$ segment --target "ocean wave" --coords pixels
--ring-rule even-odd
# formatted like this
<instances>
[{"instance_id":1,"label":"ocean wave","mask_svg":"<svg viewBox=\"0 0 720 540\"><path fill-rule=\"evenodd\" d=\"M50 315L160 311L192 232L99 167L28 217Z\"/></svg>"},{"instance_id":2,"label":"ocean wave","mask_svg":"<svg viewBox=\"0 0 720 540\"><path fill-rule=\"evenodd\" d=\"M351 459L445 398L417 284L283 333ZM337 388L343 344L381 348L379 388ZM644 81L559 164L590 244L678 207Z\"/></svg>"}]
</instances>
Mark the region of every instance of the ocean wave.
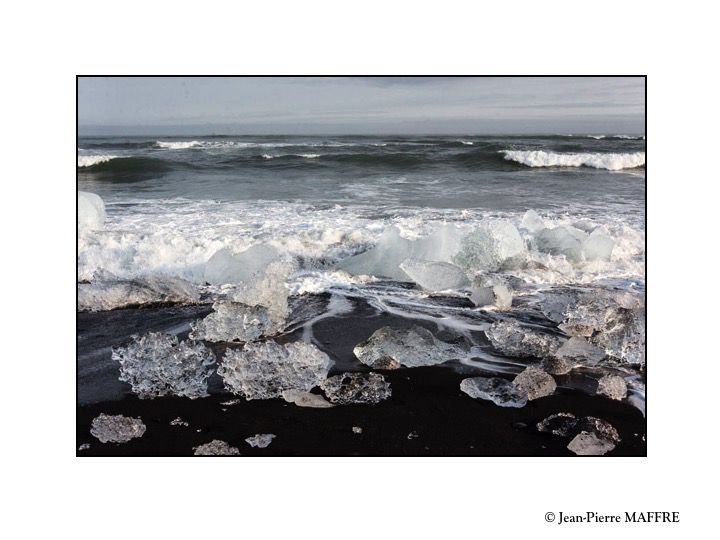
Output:
<instances>
[{"instance_id":1,"label":"ocean wave","mask_svg":"<svg viewBox=\"0 0 720 540\"><path fill-rule=\"evenodd\" d=\"M645 136L620 135L589 135L586 137L598 140L607 139L632 140L645 140Z\"/></svg>"},{"instance_id":2,"label":"ocean wave","mask_svg":"<svg viewBox=\"0 0 720 540\"><path fill-rule=\"evenodd\" d=\"M159 148L175 150L192 148L202 146L204 142L193 140L195 141L156 141L155 145Z\"/></svg>"},{"instance_id":3,"label":"ocean wave","mask_svg":"<svg viewBox=\"0 0 720 540\"><path fill-rule=\"evenodd\" d=\"M120 156L112 155L87 155L83 156L77 156L77 167L82 168L91 167L103 163L108 162L111 160L116 159Z\"/></svg>"},{"instance_id":4,"label":"ocean wave","mask_svg":"<svg viewBox=\"0 0 720 540\"><path fill-rule=\"evenodd\" d=\"M531 167L587 167L610 170L618 170L645 166L645 152L623 153L569 153L565 154L538 150L500 150L506 160L513 161Z\"/></svg>"},{"instance_id":5,"label":"ocean wave","mask_svg":"<svg viewBox=\"0 0 720 540\"><path fill-rule=\"evenodd\" d=\"M263 158L268 160L277 158L296 157L307 159L315 159L321 157L321 154L305 153L307 154L281 154L277 155L269 154L262 154Z\"/></svg>"}]
</instances>

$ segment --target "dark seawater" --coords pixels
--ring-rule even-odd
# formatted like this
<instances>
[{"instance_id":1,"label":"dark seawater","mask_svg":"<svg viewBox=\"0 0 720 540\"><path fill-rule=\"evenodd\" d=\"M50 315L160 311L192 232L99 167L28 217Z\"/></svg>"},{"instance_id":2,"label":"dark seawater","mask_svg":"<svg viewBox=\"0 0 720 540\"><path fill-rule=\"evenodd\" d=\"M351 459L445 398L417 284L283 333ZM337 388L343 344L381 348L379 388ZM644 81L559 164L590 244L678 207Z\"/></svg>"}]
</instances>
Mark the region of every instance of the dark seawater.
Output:
<instances>
[{"instance_id":1,"label":"dark seawater","mask_svg":"<svg viewBox=\"0 0 720 540\"><path fill-rule=\"evenodd\" d=\"M310 318L343 312L342 299L360 299L374 310L435 325L449 338L462 339L473 351L464 364L492 372L513 373L523 366L490 346L482 330L495 321L515 320L529 328L560 335L556 320L549 318L542 304L555 293L569 295L578 314L592 312L593 295L622 295L612 309L631 311L643 320L645 277L645 138L639 135L608 135L400 137L290 137L242 136L80 138L78 145L78 189L102 197L107 216L103 226L78 231L78 274L83 287L91 287L90 310L148 301L146 296L128 299L137 280L185 280L197 288L205 301L226 293L226 284L208 285L208 260L222 249L238 255L251 246L268 245L293 259L296 265L286 281L277 283L273 290L287 290L296 313L313 312L294 324L306 340L314 341ZM506 284L513 294L512 309L475 308L469 300L470 289L460 287L435 294L381 269L367 279L345 272L352 257L384 244L392 255L405 249L407 242L427 238L444 229L459 243L490 220L501 220L517 230L527 251L519 262L494 268L469 268L468 278ZM607 349L615 355L610 369L623 374L632 385L632 399L642 401L644 386L639 378L644 362L644 327L635 326L625 334L616 330ZM612 250L599 260L550 250L539 241L540 229L552 230L567 226L584 242L591 234L602 235ZM422 259L452 262L445 254L454 240L424 249ZM324 294L332 299L317 309L308 307L310 296ZM528 229L530 209L542 220L539 230ZM594 380L607 371L589 371ZM124 284L108 292L104 285Z\"/></svg>"}]
</instances>

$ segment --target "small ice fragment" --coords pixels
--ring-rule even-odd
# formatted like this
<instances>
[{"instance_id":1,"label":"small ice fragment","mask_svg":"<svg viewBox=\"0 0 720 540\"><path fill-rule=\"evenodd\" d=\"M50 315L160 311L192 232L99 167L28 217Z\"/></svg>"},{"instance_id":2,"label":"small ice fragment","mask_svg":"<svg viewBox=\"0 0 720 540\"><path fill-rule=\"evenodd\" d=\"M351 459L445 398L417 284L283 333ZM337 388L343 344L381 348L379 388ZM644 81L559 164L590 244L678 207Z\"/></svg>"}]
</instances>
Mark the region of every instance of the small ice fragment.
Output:
<instances>
[{"instance_id":1,"label":"small ice fragment","mask_svg":"<svg viewBox=\"0 0 720 540\"><path fill-rule=\"evenodd\" d=\"M501 378L494 378L474 377L464 379L460 384L460 389L471 397L477 399L489 400L501 407L508 407L519 408L524 407L527 403L527 395L510 382Z\"/></svg>"},{"instance_id":2,"label":"small ice fragment","mask_svg":"<svg viewBox=\"0 0 720 540\"><path fill-rule=\"evenodd\" d=\"M412 431L407 435L407 439L410 440L415 439L419 437L419 434L416 432L418 431Z\"/></svg>"},{"instance_id":3,"label":"small ice fragment","mask_svg":"<svg viewBox=\"0 0 720 540\"><path fill-rule=\"evenodd\" d=\"M375 404L390 397L391 393L390 385L380 373L345 373L327 378L320 385L330 401L339 404Z\"/></svg>"},{"instance_id":4,"label":"small ice fragment","mask_svg":"<svg viewBox=\"0 0 720 540\"><path fill-rule=\"evenodd\" d=\"M525 245L518 231L509 220L484 220L474 231L466 235L462 240L460 249L452 261L464 269L477 271L496 271L502 269L514 267L525 259L526 253Z\"/></svg>"},{"instance_id":5,"label":"small ice fragment","mask_svg":"<svg viewBox=\"0 0 720 540\"><path fill-rule=\"evenodd\" d=\"M545 222L534 210L530 209L524 215L521 222L520 227L532 233L535 233L545 228Z\"/></svg>"},{"instance_id":6,"label":"small ice fragment","mask_svg":"<svg viewBox=\"0 0 720 540\"><path fill-rule=\"evenodd\" d=\"M520 391L527 394L528 400L534 400L554 393L556 388L556 383L553 377L538 367L530 366L514 378L513 383Z\"/></svg>"},{"instance_id":7,"label":"small ice fragment","mask_svg":"<svg viewBox=\"0 0 720 540\"><path fill-rule=\"evenodd\" d=\"M409 328L400 328L384 327L377 330L365 341L358 344L353 350L356 357L364 364L377 369L396 369L401 365L409 367L429 366L464 357L467 353L457 346L438 340L428 329L415 325Z\"/></svg>"},{"instance_id":8,"label":"small ice fragment","mask_svg":"<svg viewBox=\"0 0 720 540\"><path fill-rule=\"evenodd\" d=\"M518 357L529 357L542 358L550 355L560 347L560 341L557 337L541 333L522 326L515 320L495 322L484 332L495 349L509 356Z\"/></svg>"},{"instance_id":9,"label":"small ice fragment","mask_svg":"<svg viewBox=\"0 0 720 540\"><path fill-rule=\"evenodd\" d=\"M598 382L597 394L605 395L615 400L623 400L627 395L627 385L625 381L622 377L615 375L604 375Z\"/></svg>"},{"instance_id":10,"label":"small ice fragment","mask_svg":"<svg viewBox=\"0 0 720 540\"><path fill-rule=\"evenodd\" d=\"M352 428L352 432L356 434L360 434L363 432L363 428L358 426L353 426Z\"/></svg>"},{"instance_id":11,"label":"small ice fragment","mask_svg":"<svg viewBox=\"0 0 720 540\"><path fill-rule=\"evenodd\" d=\"M91 445L88 443L83 443L78 447L78 451L84 451L90 449Z\"/></svg>"},{"instance_id":12,"label":"small ice fragment","mask_svg":"<svg viewBox=\"0 0 720 540\"><path fill-rule=\"evenodd\" d=\"M574 360L592 365L596 365L605 358L605 352L601 349L590 343L582 337L572 337L567 341L555 352L554 356L559 359L563 359Z\"/></svg>"},{"instance_id":13,"label":"small ice fragment","mask_svg":"<svg viewBox=\"0 0 720 540\"><path fill-rule=\"evenodd\" d=\"M189 338L195 340L202 340L214 342L231 341L240 341L244 342L257 339L270 329L272 325L266 308L262 306L249 306L239 302L225 301L218 301L213 306L214 312L203 319L193 323Z\"/></svg>"},{"instance_id":14,"label":"small ice fragment","mask_svg":"<svg viewBox=\"0 0 720 540\"><path fill-rule=\"evenodd\" d=\"M220 456L239 455L240 453L238 448L230 446L227 442L220 440L214 440L210 442L194 448L194 455L199 456Z\"/></svg>"},{"instance_id":15,"label":"small ice fragment","mask_svg":"<svg viewBox=\"0 0 720 540\"><path fill-rule=\"evenodd\" d=\"M179 342L177 336L159 333L150 333L141 337L134 336L132 343L124 347L113 348L112 359L120 364L120 380L130 384L133 391L142 399L150 399L161 396L172 395L194 398L207 396L207 381L212 373L215 362L214 353L202 344L185 341Z\"/></svg>"},{"instance_id":16,"label":"small ice fragment","mask_svg":"<svg viewBox=\"0 0 720 540\"><path fill-rule=\"evenodd\" d=\"M272 441L277 435L271 434L256 434L255 436L246 438L245 440L251 447L264 448L270 445Z\"/></svg>"},{"instance_id":17,"label":"small ice fragment","mask_svg":"<svg viewBox=\"0 0 720 540\"><path fill-rule=\"evenodd\" d=\"M543 358L541 365L542 365L542 369L552 375L565 375L580 364L571 358L561 357L562 358L553 357Z\"/></svg>"},{"instance_id":18,"label":"small ice fragment","mask_svg":"<svg viewBox=\"0 0 720 540\"><path fill-rule=\"evenodd\" d=\"M582 260L583 248L583 244L589 235L571 226L559 226L551 229L546 228L539 232L535 238L536 244L539 251L553 255L563 255L571 262L578 262Z\"/></svg>"},{"instance_id":19,"label":"small ice fragment","mask_svg":"<svg viewBox=\"0 0 720 540\"><path fill-rule=\"evenodd\" d=\"M573 437L582 432L595 433L598 437L609 441L615 444L620 443L620 436L616 429L607 421L591 416L576 418L572 413L559 413L550 416L537 424L537 429L542 432L547 432L564 437Z\"/></svg>"},{"instance_id":20,"label":"small ice fragment","mask_svg":"<svg viewBox=\"0 0 720 540\"><path fill-rule=\"evenodd\" d=\"M302 391L294 390L287 390L282 393L283 399L289 403L293 403L300 407L317 408L330 408L335 406L326 400L320 395Z\"/></svg>"},{"instance_id":21,"label":"small ice fragment","mask_svg":"<svg viewBox=\"0 0 720 540\"><path fill-rule=\"evenodd\" d=\"M606 439L600 438L594 433L590 432L590 433L584 431L574 437L567 447L571 451L577 455L590 456L601 456L614 449L615 445Z\"/></svg>"},{"instance_id":22,"label":"small ice fragment","mask_svg":"<svg viewBox=\"0 0 720 540\"><path fill-rule=\"evenodd\" d=\"M181 426L188 427L189 423L183 420L181 417L178 417L174 419L170 422L171 427L172 426Z\"/></svg>"},{"instance_id":23,"label":"small ice fragment","mask_svg":"<svg viewBox=\"0 0 720 540\"><path fill-rule=\"evenodd\" d=\"M122 415L107 415L103 413L92 420L90 432L93 436L97 438L103 443L124 443L129 441L134 438L142 437L147 428L140 418L136 418L126 417Z\"/></svg>"},{"instance_id":24,"label":"small ice fragment","mask_svg":"<svg viewBox=\"0 0 720 540\"><path fill-rule=\"evenodd\" d=\"M407 259L400 264L400 268L416 283L424 289L431 291L455 290L460 289L469 285L469 280L463 270L459 267L453 264L444 262L436 262L414 259Z\"/></svg>"},{"instance_id":25,"label":"small ice fragment","mask_svg":"<svg viewBox=\"0 0 720 540\"><path fill-rule=\"evenodd\" d=\"M591 261L596 260L610 260L615 243L613 239L603 232L602 229L598 228L582 243L582 250L585 260Z\"/></svg>"},{"instance_id":26,"label":"small ice fragment","mask_svg":"<svg viewBox=\"0 0 720 540\"><path fill-rule=\"evenodd\" d=\"M93 193L77 191L77 218L78 230L81 232L85 231L102 229L106 218L105 206L101 197Z\"/></svg>"},{"instance_id":27,"label":"small ice fragment","mask_svg":"<svg viewBox=\"0 0 720 540\"><path fill-rule=\"evenodd\" d=\"M478 307L494 305L503 311L511 308L513 295L511 290L503 283L497 283L495 279L483 277L476 277L471 288L471 301Z\"/></svg>"},{"instance_id":28,"label":"small ice fragment","mask_svg":"<svg viewBox=\"0 0 720 540\"><path fill-rule=\"evenodd\" d=\"M218 374L222 377L226 388L234 393L244 396L247 400L281 398L284 391L293 390L308 391L322 382L327 375L331 362L328 356L314 345L302 342L294 342L283 345L271 340L264 342L247 342L242 350L228 349L218 370Z\"/></svg>"}]
</instances>

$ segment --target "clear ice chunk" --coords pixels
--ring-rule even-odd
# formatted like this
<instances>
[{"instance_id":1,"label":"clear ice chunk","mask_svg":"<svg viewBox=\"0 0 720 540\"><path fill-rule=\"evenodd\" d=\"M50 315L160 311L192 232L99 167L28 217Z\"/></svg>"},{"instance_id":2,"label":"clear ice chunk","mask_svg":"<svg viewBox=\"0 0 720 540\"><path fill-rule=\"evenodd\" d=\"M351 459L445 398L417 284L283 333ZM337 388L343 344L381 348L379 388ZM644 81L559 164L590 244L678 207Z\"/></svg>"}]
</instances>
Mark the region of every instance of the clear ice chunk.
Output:
<instances>
[{"instance_id":1,"label":"clear ice chunk","mask_svg":"<svg viewBox=\"0 0 720 540\"><path fill-rule=\"evenodd\" d=\"M605 358L605 352L582 337L572 337L562 345L555 353L555 358L562 359L572 360L592 366L596 365Z\"/></svg>"},{"instance_id":2,"label":"clear ice chunk","mask_svg":"<svg viewBox=\"0 0 720 540\"><path fill-rule=\"evenodd\" d=\"M520 227L525 230L531 233L535 233L540 231L545 228L545 222L534 210L530 209L524 215L521 222Z\"/></svg>"},{"instance_id":3,"label":"clear ice chunk","mask_svg":"<svg viewBox=\"0 0 720 540\"><path fill-rule=\"evenodd\" d=\"M262 306L249 306L240 302L224 301L218 301L213 306L214 311L203 319L193 323L189 338L196 340L203 340L213 342L221 342L238 341L245 342L257 339L270 329L272 325L266 308Z\"/></svg>"},{"instance_id":4,"label":"clear ice chunk","mask_svg":"<svg viewBox=\"0 0 720 540\"><path fill-rule=\"evenodd\" d=\"M290 390L308 391L322 382L327 375L331 362L328 356L312 344L301 342L290 343L282 345L270 340L265 342L249 342L240 350L228 349L218 370L218 374L222 377L226 388L231 392L244 396L247 400L281 398L284 392Z\"/></svg>"},{"instance_id":5,"label":"clear ice chunk","mask_svg":"<svg viewBox=\"0 0 720 540\"><path fill-rule=\"evenodd\" d=\"M140 418L133 418L120 415L107 415L103 413L92 420L90 433L103 443L125 443L134 438L142 437L147 428Z\"/></svg>"},{"instance_id":6,"label":"clear ice chunk","mask_svg":"<svg viewBox=\"0 0 720 540\"><path fill-rule=\"evenodd\" d=\"M415 325L409 328L402 328L384 327L377 330L365 341L358 344L353 350L356 357L364 364L376 369L394 369L401 366L410 367L415 367L435 365L454 359L459 359L468 355L461 347L438 340L428 329Z\"/></svg>"},{"instance_id":7,"label":"clear ice chunk","mask_svg":"<svg viewBox=\"0 0 720 540\"><path fill-rule=\"evenodd\" d=\"M452 257L459 251L462 234L457 228L451 225L445 225L440 227L427 237L412 241L402 237L399 228L392 226L385 230L374 247L364 252L344 260L338 264L338 268L355 275L369 275L388 278L400 281L409 281L410 277L400 266L406 259L414 259L431 262L451 262Z\"/></svg>"},{"instance_id":8,"label":"clear ice chunk","mask_svg":"<svg viewBox=\"0 0 720 540\"><path fill-rule=\"evenodd\" d=\"M519 408L524 407L527 403L527 394L520 390L511 382L501 378L472 377L464 379L460 384L460 389L474 399L478 399L489 400L501 407L508 407Z\"/></svg>"},{"instance_id":9,"label":"clear ice chunk","mask_svg":"<svg viewBox=\"0 0 720 540\"><path fill-rule=\"evenodd\" d=\"M256 434L255 436L246 438L245 440L251 447L264 448L270 445L272 441L276 436L275 434Z\"/></svg>"},{"instance_id":10,"label":"clear ice chunk","mask_svg":"<svg viewBox=\"0 0 720 540\"><path fill-rule=\"evenodd\" d=\"M80 232L92 230L98 230L103 228L106 217L105 205L101 197L93 193L77 191L77 225Z\"/></svg>"},{"instance_id":11,"label":"clear ice chunk","mask_svg":"<svg viewBox=\"0 0 720 540\"><path fill-rule=\"evenodd\" d=\"M345 373L327 378L321 383L321 387L330 401L337 404L375 404L390 397L391 393L390 385L380 373Z\"/></svg>"},{"instance_id":12,"label":"clear ice chunk","mask_svg":"<svg viewBox=\"0 0 720 540\"><path fill-rule=\"evenodd\" d=\"M444 262L436 262L413 259L407 259L400 264L400 269L405 272L410 279L419 285L424 289L431 291L455 290L463 288L469 285L469 280L463 270L459 267L453 264Z\"/></svg>"},{"instance_id":13,"label":"clear ice chunk","mask_svg":"<svg viewBox=\"0 0 720 540\"><path fill-rule=\"evenodd\" d=\"M615 448L615 444L605 439L598 437L595 433L583 431L574 437L567 447L571 451L577 455L590 456L600 456L604 455Z\"/></svg>"},{"instance_id":14,"label":"clear ice chunk","mask_svg":"<svg viewBox=\"0 0 720 540\"><path fill-rule=\"evenodd\" d=\"M125 347L113 348L112 359L120 364L120 380L130 384L133 391L142 399L171 395L181 396L193 399L207 395L207 381L212 373L215 362L215 355L204 344L185 341L179 342L177 336L159 333L150 333L141 337L135 336L130 344Z\"/></svg>"},{"instance_id":15,"label":"clear ice chunk","mask_svg":"<svg viewBox=\"0 0 720 540\"><path fill-rule=\"evenodd\" d=\"M474 305L478 307L493 305L502 310L510 309L512 305L513 293L507 285L496 277L483 275L482 274L475 277L471 288L471 294L470 298Z\"/></svg>"},{"instance_id":16,"label":"clear ice chunk","mask_svg":"<svg viewBox=\"0 0 720 540\"><path fill-rule=\"evenodd\" d=\"M238 448L230 446L227 442L220 440L214 440L210 442L194 448L194 455L199 456L219 456L240 455Z\"/></svg>"},{"instance_id":17,"label":"clear ice chunk","mask_svg":"<svg viewBox=\"0 0 720 540\"><path fill-rule=\"evenodd\" d=\"M214 285L245 283L255 281L264 271L270 263L279 259L281 255L279 251L271 245L260 244L251 247L240 253L233 253L229 248L222 248L212 255L206 264L204 277L206 281Z\"/></svg>"},{"instance_id":18,"label":"clear ice chunk","mask_svg":"<svg viewBox=\"0 0 720 540\"><path fill-rule=\"evenodd\" d=\"M615 375L606 375L599 379L598 383L597 394L601 394L616 400L621 400L627 398L627 384L622 377Z\"/></svg>"},{"instance_id":19,"label":"clear ice chunk","mask_svg":"<svg viewBox=\"0 0 720 540\"><path fill-rule=\"evenodd\" d=\"M547 357L542 360L542 369L552 375L565 375L580 365L577 361L571 358L563 357Z\"/></svg>"},{"instance_id":20,"label":"clear ice chunk","mask_svg":"<svg viewBox=\"0 0 720 540\"><path fill-rule=\"evenodd\" d=\"M527 395L527 400L533 400L553 394L556 389L556 383L553 377L538 367L533 366L529 366L522 372L515 377L512 384L523 393Z\"/></svg>"},{"instance_id":21,"label":"clear ice chunk","mask_svg":"<svg viewBox=\"0 0 720 540\"><path fill-rule=\"evenodd\" d=\"M317 408L330 408L335 406L326 400L323 396L307 392L295 390L287 390L282 393L282 396L285 401L292 403L300 407Z\"/></svg>"},{"instance_id":22,"label":"clear ice chunk","mask_svg":"<svg viewBox=\"0 0 720 540\"><path fill-rule=\"evenodd\" d=\"M570 226L560 226L553 228L546 228L539 232L535 237L535 243L539 251L545 253L558 256L563 255L571 262L581 262L583 254L583 244L588 237L587 233Z\"/></svg>"},{"instance_id":23,"label":"clear ice chunk","mask_svg":"<svg viewBox=\"0 0 720 540\"><path fill-rule=\"evenodd\" d=\"M78 311L103 311L132 306L156 303L181 303L186 304L199 302L200 296L197 287L191 283L178 278L153 276L126 280L103 277L90 283L79 283L77 289L77 303Z\"/></svg>"},{"instance_id":24,"label":"clear ice chunk","mask_svg":"<svg viewBox=\"0 0 720 540\"><path fill-rule=\"evenodd\" d=\"M515 357L528 357L541 358L549 356L560 347L560 341L557 337L542 333L523 327L516 320L496 321L484 332L494 348L508 356Z\"/></svg>"},{"instance_id":25,"label":"clear ice chunk","mask_svg":"<svg viewBox=\"0 0 720 540\"><path fill-rule=\"evenodd\" d=\"M484 220L477 228L462 239L460 250L454 258L453 262L466 270L479 271L495 271L514 267L525 260L526 254L526 247L516 227L509 220Z\"/></svg>"},{"instance_id":26,"label":"clear ice chunk","mask_svg":"<svg viewBox=\"0 0 720 540\"><path fill-rule=\"evenodd\" d=\"M610 261L615 243L616 242L599 228L594 230L582 244L582 252L585 260L589 261L598 260Z\"/></svg>"}]
</instances>

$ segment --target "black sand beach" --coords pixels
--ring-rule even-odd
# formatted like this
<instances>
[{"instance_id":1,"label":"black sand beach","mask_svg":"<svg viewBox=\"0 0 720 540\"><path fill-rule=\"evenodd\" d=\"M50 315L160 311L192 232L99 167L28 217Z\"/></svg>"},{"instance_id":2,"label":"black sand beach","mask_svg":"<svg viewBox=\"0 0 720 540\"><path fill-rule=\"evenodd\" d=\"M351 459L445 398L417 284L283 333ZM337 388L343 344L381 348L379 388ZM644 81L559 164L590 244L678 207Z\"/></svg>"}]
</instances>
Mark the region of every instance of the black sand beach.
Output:
<instances>
[{"instance_id":1,"label":"black sand beach","mask_svg":"<svg viewBox=\"0 0 720 540\"><path fill-rule=\"evenodd\" d=\"M140 456L193 455L193 448L219 438L240 450L241 455L370 456L573 456L567 448L568 439L536 431L535 424L553 413L568 412L578 416L593 416L610 422L618 431L622 440L608 456L646 456L646 421L641 412L629 404L563 387L563 378L559 376L556 394L532 401L522 408L500 408L488 401L474 400L459 390L461 379L482 373L459 364L381 371L392 387L392 398L374 405L347 405L326 409L303 408L280 400L246 400L226 392L216 374L210 379L210 396L194 400L176 397L141 400L130 394L128 386L117 380L118 370L110 358L110 346L126 342L132 334L163 330L186 337L190 321L210 313L210 305L158 307L78 314L78 381L77 446L90 444L76 455ZM334 371L367 369L352 357L353 347L381 326L406 326L418 322L368 310L360 305L349 315L324 319L312 328L317 343L337 362ZM148 428L142 437L123 444L101 443L90 434L91 420L101 413L140 417ZM275 433L276 439L266 448L251 448L244 440L258 433ZM298 330L277 341L294 341L300 336ZM213 347L219 359L225 347L239 344ZM169 424L179 417L190 426ZM362 427L362 433L354 433L353 427Z\"/></svg>"}]
</instances>

